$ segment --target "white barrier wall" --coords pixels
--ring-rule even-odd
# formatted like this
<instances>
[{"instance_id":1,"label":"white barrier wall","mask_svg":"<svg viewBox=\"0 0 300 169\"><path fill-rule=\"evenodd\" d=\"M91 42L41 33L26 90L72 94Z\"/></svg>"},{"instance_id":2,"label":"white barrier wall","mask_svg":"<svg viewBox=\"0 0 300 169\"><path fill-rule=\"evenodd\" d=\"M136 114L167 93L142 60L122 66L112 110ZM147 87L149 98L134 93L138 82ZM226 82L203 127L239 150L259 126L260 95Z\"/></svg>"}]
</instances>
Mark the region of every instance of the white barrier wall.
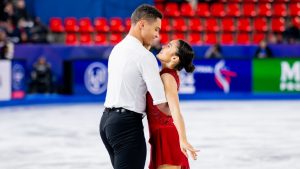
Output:
<instances>
[{"instance_id":1,"label":"white barrier wall","mask_svg":"<svg viewBox=\"0 0 300 169\"><path fill-rule=\"evenodd\" d=\"M0 101L9 100L11 99L11 61L4 60L0 60Z\"/></svg>"}]
</instances>

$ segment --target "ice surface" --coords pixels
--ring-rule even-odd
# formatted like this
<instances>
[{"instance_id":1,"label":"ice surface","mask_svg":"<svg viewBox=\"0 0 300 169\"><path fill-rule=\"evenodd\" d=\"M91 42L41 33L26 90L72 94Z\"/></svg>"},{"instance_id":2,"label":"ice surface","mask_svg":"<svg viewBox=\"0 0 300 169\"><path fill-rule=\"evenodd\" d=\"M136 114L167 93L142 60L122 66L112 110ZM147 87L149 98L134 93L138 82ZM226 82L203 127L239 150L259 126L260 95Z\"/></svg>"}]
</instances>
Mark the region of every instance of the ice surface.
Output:
<instances>
[{"instance_id":1,"label":"ice surface","mask_svg":"<svg viewBox=\"0 0 300 169\"><path fill-rule=\"evenodd\" d=\"M197 161L190 160L191 169L300 169L300 101L185 101L180 104L187 128L187 132L190 143L200 150ZM95 104L67 104L67 105L33 106L0 108L0 169L112 169L109 158L99 136L98 127L103 106ZM145 134L147 140L148 137L147 122L144 118ZM147 168L149 160L149 150L145 167Z\"/></svg>"}]
</instances>

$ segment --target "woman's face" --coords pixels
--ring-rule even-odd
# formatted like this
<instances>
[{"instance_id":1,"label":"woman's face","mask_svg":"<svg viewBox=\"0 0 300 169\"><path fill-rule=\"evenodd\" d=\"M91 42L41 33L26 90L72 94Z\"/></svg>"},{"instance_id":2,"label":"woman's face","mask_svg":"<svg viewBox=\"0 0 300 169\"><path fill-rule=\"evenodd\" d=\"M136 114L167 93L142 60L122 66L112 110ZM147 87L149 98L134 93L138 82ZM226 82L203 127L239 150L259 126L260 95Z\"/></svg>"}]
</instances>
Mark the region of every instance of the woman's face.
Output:
<instances>
[{"instance_id":1,"label":"woman's face","mask_svg":"<svg viewBox=\"0 0 300 169\"><path fill-rule=\"evenodd\" d=\"M174 60L174 57L179 57L175 55L178 49L178 41L176 40L174 40L168 43L168 44L163 46L161 51L157 54L157 58L161 61L160 62L164 63L168 63L172 61L172 57Z\"/></svg>"}]
</instances>

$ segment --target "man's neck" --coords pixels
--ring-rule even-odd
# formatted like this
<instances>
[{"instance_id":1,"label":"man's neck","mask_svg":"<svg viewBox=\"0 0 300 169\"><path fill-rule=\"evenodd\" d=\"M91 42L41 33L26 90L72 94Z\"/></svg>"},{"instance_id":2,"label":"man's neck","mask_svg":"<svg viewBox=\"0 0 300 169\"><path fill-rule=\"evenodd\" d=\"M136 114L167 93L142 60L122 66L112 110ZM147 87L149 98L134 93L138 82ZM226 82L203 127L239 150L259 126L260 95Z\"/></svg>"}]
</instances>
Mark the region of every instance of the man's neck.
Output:
<instances>
[{"instance_id":1,"label":"man's neck","mask_svg":"<svg viewBox=\"0 0 300 169\"><path fill-rule=\"evenodd\" d=\"M129 36L130 35L136 38L137 39L143 44L143 42L139 32L132 27L131 27L129 32Z\"/></svg>"}]
</instances>

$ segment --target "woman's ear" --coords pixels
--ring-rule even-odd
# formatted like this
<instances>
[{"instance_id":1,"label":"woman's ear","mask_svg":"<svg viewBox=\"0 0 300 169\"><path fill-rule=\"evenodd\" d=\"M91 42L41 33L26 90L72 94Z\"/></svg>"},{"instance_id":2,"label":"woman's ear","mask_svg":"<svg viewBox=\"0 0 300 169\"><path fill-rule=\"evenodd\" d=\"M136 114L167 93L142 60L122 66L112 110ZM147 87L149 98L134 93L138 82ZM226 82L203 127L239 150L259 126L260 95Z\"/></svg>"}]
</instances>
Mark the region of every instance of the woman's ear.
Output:
<instances>
[{"instance_id":1,"label":"woman's ear","mask_svg":"<svg viewBox=\"0 0 300 169\"><path fill-rule=\"evenodd\" d=\"M173 55L171 59L172 61L173 62L177 64L178 62L179 64L179 56L175 55Z\"/></svg>"}]
</instances>

